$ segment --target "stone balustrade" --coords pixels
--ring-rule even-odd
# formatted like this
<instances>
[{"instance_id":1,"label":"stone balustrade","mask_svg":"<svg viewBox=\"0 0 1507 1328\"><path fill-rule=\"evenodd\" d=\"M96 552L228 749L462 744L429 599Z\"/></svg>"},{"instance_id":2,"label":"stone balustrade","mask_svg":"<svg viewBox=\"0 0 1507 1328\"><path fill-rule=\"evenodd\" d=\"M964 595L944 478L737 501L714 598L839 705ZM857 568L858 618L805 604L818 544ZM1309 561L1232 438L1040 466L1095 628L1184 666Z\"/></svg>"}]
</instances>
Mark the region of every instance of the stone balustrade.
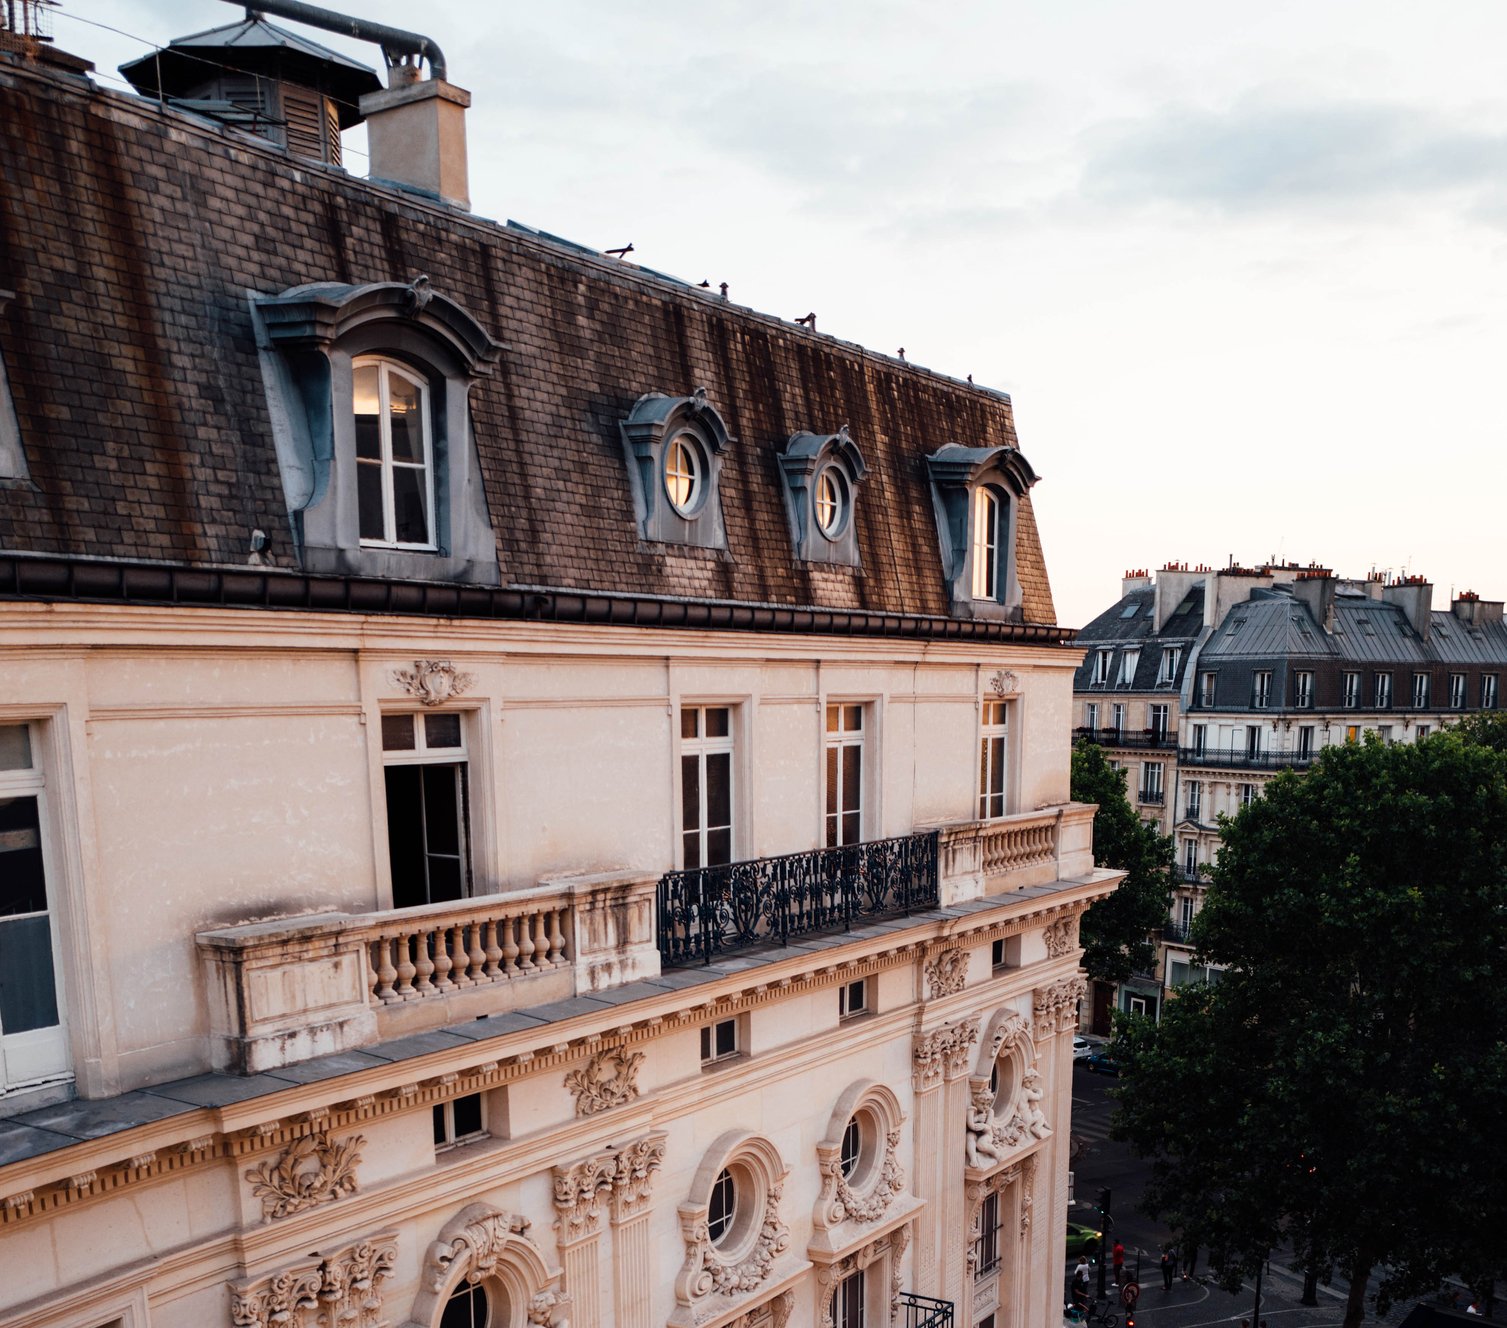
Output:
<instances>
[{"instance_id":1,"label":"stone balustrade","mask_svg":"<svg viewBox=\"0 0 1507 1328\"><path fill-rule=\"evenodd\" d=\"M992 820L938 825L942 901L944 905L968 899L997 895L1054 880L1079 878L1092 870L1092 821L1096 806L1089 804L1067 803Z\"/></svg>"},{"instance_id":2,"label":"stone balustrade","mask_svg":"<svg viewBox=\"0 0 1507 1328\"><path fill-rule=\"evenodd\" d=\"M208 981L215 1068L251 1073L450 1024L613 987L659 973L654 914L655 877L620 872L549 878L536 888L417 908L360 914L330 913L201 931L196 938Z\"/></svg>"}]
</instances>

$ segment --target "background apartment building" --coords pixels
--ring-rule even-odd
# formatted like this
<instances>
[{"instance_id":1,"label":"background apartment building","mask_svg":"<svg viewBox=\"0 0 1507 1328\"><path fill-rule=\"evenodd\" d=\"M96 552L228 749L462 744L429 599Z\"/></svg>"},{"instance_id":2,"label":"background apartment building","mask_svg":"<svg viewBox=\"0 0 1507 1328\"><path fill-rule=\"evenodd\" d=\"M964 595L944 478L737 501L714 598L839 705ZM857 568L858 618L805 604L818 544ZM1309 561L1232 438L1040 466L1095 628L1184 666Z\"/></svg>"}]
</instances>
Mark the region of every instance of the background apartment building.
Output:
<instances>
[{"instance_id":1,"label":"background apartment building","mask_svg":"<svg viewBox=\"0 0 1507 1328\"><path fill-rule=\"evenodd\" d=\"M1119 601L1079 633L1087 653L1075 679L1076 735L1101 744L1126 773L1127 791L1146 819L1175 838L1180 879L1153 972L1137 975L1114 994L1100 992L1093 1018L1102 1029L1110 1006L1155 1016L1164 997L1189 980L1206 980L1212 975L1193 964L1188 936L1218 844L1218 819L1248 804L1278 770L1305 770L1325 748L1375 733L1384 741L1416 741L1471 710L1497 709L1507 653L1502 604L1463 591L1446 611L1432 611L1433 586L1422 578L1343 580L1322 567L1281 564L1219 569L1173 564L1151 576L1137 572L1126 576ZM1146 662L1174 660L1181 671L1165 686L1177 695L1161 698L1161 673ZM1174 715L1167 737L1161 714Z\"/></svg>"},{"instance_id":2,"label":"background apartment building","mask_svg":"<svg viewBox=\"0 0 1507 1328\"><path fill-rule=\"evenodd\" d=\"M1044 1328L1060 1319L1079 915L1117 879L1091 865L1091 809L1069 801L1073 647L1057 626L1008 398L867 353L606 257L465 212L463 91L399 65L392 84L254 16L127 69L152 100L101 90L80 60L18 38L0 59L0 152L8 281L0 315L0 1321L7 1328L307 1328L326 1323L462 1328L949 1324ZM337 170L338 129L366 119L378 183Z\"/></svg>"}]
</instances>

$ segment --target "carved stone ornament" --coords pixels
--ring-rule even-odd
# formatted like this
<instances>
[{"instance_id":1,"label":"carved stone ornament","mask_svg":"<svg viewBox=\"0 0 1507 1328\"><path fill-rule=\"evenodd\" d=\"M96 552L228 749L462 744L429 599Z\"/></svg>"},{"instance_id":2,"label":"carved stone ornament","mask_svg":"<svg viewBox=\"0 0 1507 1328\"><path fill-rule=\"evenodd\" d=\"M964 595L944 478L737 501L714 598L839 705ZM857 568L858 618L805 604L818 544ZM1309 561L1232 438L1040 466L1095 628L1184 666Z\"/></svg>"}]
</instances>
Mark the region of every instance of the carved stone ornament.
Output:
<instances>
[{"instance_id":1,"label":"carved stone ornament","mask_svg":"<svg viewBox=\"0 0 1507 1328\"><path fill-rule=\"evenodd\" d=\"M1065 957L1076 945L1076 935L1075 918L1070 914L1065 914L1043 928L1043 937L1049 959Z\"/></svg>"},{"instance_id":2,"label":"carved stone ornament","mask_svg":"<svg viewBox=\"0 0 1507 1328\"><path fill-rule=\"evenodd\" d=\"M644 1052L631 1052L621 1045L601 1049L591 1056L586 1065L570 1072L565 1077L565 1085L576 1097L576 1116L585 1117L634 1100L640 1093L636 1081L639 1068L644 1059Z\"/></svg>"},{"instance_id":3,"label":"carved stone ornament","mask_svg":"<svg viewBox=\"0 0 1507 1328\"><path fill-rule=\"evenodd\" d=\"M931 999L960 992L965 984L968 965L968 955L963 949L955 947L937 952L924 966L924 974Z\"/></svg>"},{"instance_id":4,"label":"carved stone ornament","mask_svg":"<svg viewBox=\"0 0 1507 1328\"><path fill-rule=\"evenodd\" d=\"M666 1136L661 1132L636 1140L619 1151L613 1177L612 1220L619 1224L634 1218L647 1209L652 1191L653 1175L661 1168L666 1148Z\"/></svg>"},{"instance_id":5,"label":"carved stone ornament","mask_svg":"<svg viewBox=\"0 0 1507 1328\"><path fill-rule=\"evenodd\" d=\"M834 1328L833 1305L835 1288L847 1277L855 1272L869 1267L887 1255L891 1255L892 1302L900 1294L899 1264L909 1239L909 1226L902 1226L895 1231L880 1237L834 1263L820 1266L817 1271L819 1313L818 1328Z\"/></svg>"},{"instance_id":6,"label":"carved stone ornament","mask_svg":"<svg viewBox=\"0 0 1507 1328\"><path fill-rule=\"evenodd\" d=\"M337 1143L327 1133L317 1132L299 1137L275 1160L268 1160L244 1173L255 1195L262 1200L264 1220L276 1220L356 1192L358 1187L356 1173L364 1138L355 1135Z\"/></svg>"},{"instance_id":7,"label":"carved stone ornament","mask_svg":"<svg viewBox=\"0 0 1507 1328\"><path fill-rule=\"evenodd\" d=\"M495 1274L499 1258L510 1241L523 1240L530 1224L527 1218L514 1214L508 1214L481 1204L468 1206L441 1234L441 1238L431 1245L424 1261L423 1280L426 1291L437 1293L445 1288L457 1267L464 1268L466 1280L473 1284Z\"/></svg>"},{"instance_id":8,"label":"carved stone ornament","mask_svg":"<svg viewBox=\"0 0 1507 1328\"><path fill-rule=\"evenodd\" d=\"M786 1328L793 1313L795 1294L793 1290L787 1290L730 1321L724 1328Z\"/></svg>"},{"instance_id":9,"label":"carved stone ornament","mask_svg":"<svg viewBox=\"0 0 1507 1328\"><path fill-rule=\"evenodd\" d=\"M415 660L413 669L395 669L391 675L394 683L427 707L438 706L461 694L475 684L474 676L457 670L450 660Z\"/></svg>"},{"instance_id":10,"label":"carved stone ornament","mask_svg":"<svg viewBox=\"0 0 1507 1328\"><path fill-rule=\"evenodd\" d=\"M531 1328L569 1328L568 1311L572 1302L571 1297L562 1291L546 1290L533 1297L529 1303L526 1318Z\"/></svg>"},{"instance_id":11,"label":"carved stone ornament","mask_svg":"<svg viewBox=\"0 0 1507 1328\"><path fill-rule=\"evenodd\" d=\"M955 1078L966 1069L969 1054L979 1035L976 1016L948 1024L916 1038L913 1053L913 1083L916 1091L925 1091L938 1086L946 1079Z\"/></svg>"},{"instance_id":12,"label":"carved stone ornament","mask_svg":"<svg viewBox=\"0 0 1507 1328\"><path fill-rule=\"evenodd\" d=\"M564 1315L569 1303L556 1283L560 1273L547 1265L539 1249L526 1235L530 1222L520 1215L505 1212L484 1203L472 1203L451 1218L429 1246L420 1265L418 1289L406 1328L428 1328L439 1321L446 1303L462 1282L474 1285L493 1279L502 1285L512 1305L523 1308L528 1324L569 1328Z\"/></svg>"},{"instance_id":13,"label":"carved stone ornament","mask_svg":"<svg viewBox=\"0 0 1507 1328\"><path fill-rule=\"evenodd\" d=\"M382 1284L392 1278L397 1255L397 1232L385 1231L372 1237L257 1278L230 1284L232 1322L236 1328L384 1328Z\"/></svg>"},{"instance_id":14,"label":"carved stone ornament","mask_svg":"<svg viewBox=\"0 0 1507 1328\"><path fill-rule=\"evenodd\" d=\"M783 1176L767 1184L763 1213L756 1239L744 1257L736 1262L724 1259L711 1242L705 1206L681 1205L680 1217L687 1258L676 1281L677 1300L683 1305L694 1306L715 1294L729 1297L754 1291L766 1280L775 1261L789 1246L789 1228L780 1220L779 1207L783 1190Z\"/></svg>"},{"instance_id":15,"label":"carved stone ornament","mask_svg":"<svg viewBox=\"0 0 1507 1328\"><path fill-rule=\"evenodd\" d=\"M896 1195L904 1190L904 1172L898 1161L898 1148L902 1131L898 1126L886 1132L883 1157L879 1164L876 1181L861 1194L852 1189L842 1172L840 1147L817 1146L821 1187L816 1210L816 1227L827 1230L849 1219L864 1225L876 1221L889 1209Z\"/></svg>"},{"instance_id":16,"label":"carved stone ornament","mask_svg":"<svg viewBox=\"0 0 1507 1328\"><path fill-rule=\"evenodd\" d=\"M1078 1005L1088 987L1083 977L1073 977L1056 982L1033 993L1033 1012L1035 1020L1035 1039L1043 1040L1076 1027Z\"/></svg>"},{"instance_id":17,"label":"carved stone ornament","mask_svg":"<svg viewBox=\"0 0 1507 1328\"><path fill-rule=\"evenodd\" d=\"M1028 1066L1022 1073L1020 1086L1003 1115L997 1115L995 1095L986 1079L974 1079L966 1122L965 1161L970 1171L988 1171L1002 1162L1009 1152L1029 1143L1050 1137L1052 1130L1040 1105L1044 1096L1039 1075L1034 1066Z\"/></svg>"},{"instance_id":18,"label":"carved stone ornament","mask_svg":"<svg viewBox=\"0 0 1507 1328\"><path fill-rule=\"evenodd\" d=\"M1018 694L1019 690L1019 681L1017 676L1012 670L1002 669L992 673L989 681L992 689L997 696L1002 697Z\"/></svg>"},{"instance_id":19,"label":"carved stone ornament","mask_svg":"<svg viewBox=\"0 0 1507 1328\"><path fill-rule=\"evenodd\" d=\"M664 1133L645 1136L620 1149L608 1149L566 1167L553 1168L554 1203L560 1215L556 1224L562 1246L599 1233L603 1198L610 1197L613 1222L620 1223L647 1209L654 1173L660 1169L665 1149Z\"/></svg>"},{"instance_id":20,"label":"carved stone ornament","mask_svg":"<svg viewBox=\"0 0 1507 1328\"><path fill-rule=\"evenodd\" d=\"M1024 1159L1022 1165L1023 1181L1020 1212L1020 1233L1023 1237L1027 1235L1031 1226L1034 1197L1034 1185L1039 1158L1037 1153L1033 1152Z\"/></svg>"}]
</instances>

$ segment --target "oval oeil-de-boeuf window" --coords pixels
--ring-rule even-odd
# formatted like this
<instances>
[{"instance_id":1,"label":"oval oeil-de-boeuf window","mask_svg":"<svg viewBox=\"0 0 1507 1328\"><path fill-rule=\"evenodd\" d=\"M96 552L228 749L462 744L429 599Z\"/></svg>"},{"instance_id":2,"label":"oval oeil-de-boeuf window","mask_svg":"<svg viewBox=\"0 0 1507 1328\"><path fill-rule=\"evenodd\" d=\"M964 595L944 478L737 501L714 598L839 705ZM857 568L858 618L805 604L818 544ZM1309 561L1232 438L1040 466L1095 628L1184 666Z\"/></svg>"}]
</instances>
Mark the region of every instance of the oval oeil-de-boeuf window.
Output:
<instances>
[{"instance_id":1,"label":"oval oeil-de-boeuf window","mask_svg":"<svg viewBox=\"0 0 1507 1328\"><path fill-rule=\"evenodd\" d=\"M674 438L666 452L664 464L664 486L672 508L683 517L693 516L700 505L705 482L705 468L701 448L690 435L682 434Z\"/></svg>"}]
</instances>

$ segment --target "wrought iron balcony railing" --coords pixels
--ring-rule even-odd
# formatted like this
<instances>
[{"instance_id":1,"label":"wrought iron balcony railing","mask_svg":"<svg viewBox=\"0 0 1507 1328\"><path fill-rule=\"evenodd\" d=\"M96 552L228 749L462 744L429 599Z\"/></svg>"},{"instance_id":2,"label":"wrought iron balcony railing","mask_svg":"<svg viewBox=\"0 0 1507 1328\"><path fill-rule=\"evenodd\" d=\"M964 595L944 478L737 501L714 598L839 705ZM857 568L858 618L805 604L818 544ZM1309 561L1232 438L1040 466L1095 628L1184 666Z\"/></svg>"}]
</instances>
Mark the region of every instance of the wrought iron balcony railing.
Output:
<instances>
[{"instance_id":1,"label":"wrought iron balcony railing","mask_svg":"<svg viewBox=\"0 0 1507 1328\"><path fill-rule=\"evenodd\" d=\"M1162 938L1170 943L1190 944L1190 928L1176 924L1170 923L1164 925L1162 929Z\"/></svg>"},{"instance_id":2,"label":"wrought iron balcony railing","mask_svg":"<svg viewBox=\"0 0 1507 1328\"><path fill-rule=\"evenodd\" d=\"M954 1321L954 1307L953 1302L925 1296L912 1292L900 1292L895 1305L906 1313L903 1322L904 1328L952 1328Z\"/></svg>"},{"instance_id":3,"label":"wrought iron balcony railing","mask_svg":"<svg viewBox=\"0 0 1507 1328\"><path fill-rule=\"evenodd\" d=\"M1206 747L1182 747L1177 751L1180 764L1188 766L1273 770L1307 767L1315 758L1316 753L1284 752L1265 751L1253 753L1245 749Z\"/></svg>"},{"instance_id":4,"label":"wrought iron balcony railing","mask_svg":"<svg viewBox=\"0 0 1507 1328\"><path fill-rule=\"evenodd\" d=\"M1175 731L1155 728L1145 729L1077 727L1074 731L1075 740L1084 740L1098 745L1126 749L1171 750L1177 748L1178 738Z\"/></svg>"},{"instance_id":5,"label":"wrought iron balcony railing","mask_svg":"<svg viewBox=\"0 0 1507 1328\"><path fill-rule=\"evenodd\" d=\"M1165 799L1164 790L1140 788L1138 792L1138 801L1145 804L1163 805Z\"/></svg>"},{"instance_id":6,"label":"wrought iron balcony railing","mask_svg":"<svg viewBox=\"0 0 1507 1328\"><path fill-rule=\"evenodd\" d=\"M856 922L938 906L938 834L934 832L668 873L658 886L658 941L662 965L668 967L710 962L717 955L767 945L784 945L793 936L848 929Z\"/></svg>"}]
</instances>

